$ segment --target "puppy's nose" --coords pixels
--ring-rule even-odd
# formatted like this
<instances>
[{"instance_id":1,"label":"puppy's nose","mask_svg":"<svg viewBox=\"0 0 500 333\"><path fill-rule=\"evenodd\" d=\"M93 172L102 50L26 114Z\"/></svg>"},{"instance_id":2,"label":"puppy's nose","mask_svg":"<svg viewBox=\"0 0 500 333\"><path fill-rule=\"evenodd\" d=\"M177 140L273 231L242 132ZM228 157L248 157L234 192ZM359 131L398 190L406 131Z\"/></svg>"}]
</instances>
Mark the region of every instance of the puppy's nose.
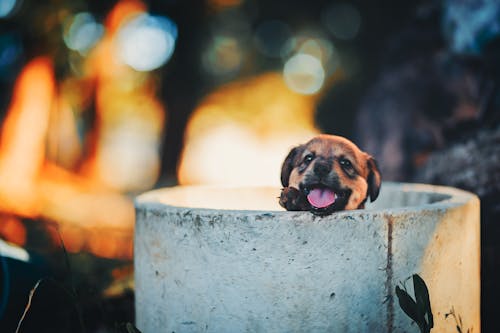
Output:
<instances>
[{"instance_id":1,"label":"puppy's nose","mask_svg":"<svg viewBox=\"0 0 500 333\"><path fill-rule=\"evenodd\" d=\"M330 167L328 164L320 162L317 162L314 166L314 171L317 176L321 177L325 176L329 173L330 169Z\"/></svg>"}]
</instances>

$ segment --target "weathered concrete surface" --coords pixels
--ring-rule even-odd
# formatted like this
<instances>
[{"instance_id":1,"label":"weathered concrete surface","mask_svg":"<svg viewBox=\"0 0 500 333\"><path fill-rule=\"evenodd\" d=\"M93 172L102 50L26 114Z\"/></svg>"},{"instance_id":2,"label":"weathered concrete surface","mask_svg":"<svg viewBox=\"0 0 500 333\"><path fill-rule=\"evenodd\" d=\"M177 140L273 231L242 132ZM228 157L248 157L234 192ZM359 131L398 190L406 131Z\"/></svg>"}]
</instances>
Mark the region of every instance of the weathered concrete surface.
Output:
<instances>
[{"instance_id":1,"label":"weathered concrete surface","mask_svg":"<svg viewBox=\"0 0 500 333\"><path fill-rule=\"evenodd\" d=\"M473 328L474 332L480 332L479 237L479 201L474 195L456 189L430 186L386 183L378 200L365 210L343 212L322 218L307 212L284 212L277 204L279 189L261 188L234 188L180 187L149 192L136 199L137 218L135 240L136 324L143 333L177 332L418 332L417 328L399 307L394 287L415 273L422 275L429 288L436 332L456 332L455 321L444 316L453 308L462 318L464 329ZM406 284L411 292L411 283Z\"/></svg>"}]
</instances>

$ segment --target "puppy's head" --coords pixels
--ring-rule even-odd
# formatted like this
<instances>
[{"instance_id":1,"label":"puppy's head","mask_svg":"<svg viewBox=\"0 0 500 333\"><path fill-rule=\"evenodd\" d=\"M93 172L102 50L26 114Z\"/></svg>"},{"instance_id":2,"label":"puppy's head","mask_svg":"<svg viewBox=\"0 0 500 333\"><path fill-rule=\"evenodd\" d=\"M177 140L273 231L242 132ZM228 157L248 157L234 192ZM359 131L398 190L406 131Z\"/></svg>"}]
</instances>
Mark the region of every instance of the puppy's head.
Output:
<instances>
[{"instance_id":1,"label":"puppy's head","mask_svg":"<svg viewBox=\"0 0 500 333\"><path fill-rule=\"evenodd\" d=\"M289 187L297 189L299 194L304 197L305 206L298 207L297 210L310 210L317 214L326 215L335 211L357 209L363 208L368 196L372 202L378 197L381 184L381 176L375 160L368 154L360 150L354 143L343 137L330 135L319 135L308 142L292 149L283 163L281 173L281 183L285 188Z\"/></svg>"}]
</instances>

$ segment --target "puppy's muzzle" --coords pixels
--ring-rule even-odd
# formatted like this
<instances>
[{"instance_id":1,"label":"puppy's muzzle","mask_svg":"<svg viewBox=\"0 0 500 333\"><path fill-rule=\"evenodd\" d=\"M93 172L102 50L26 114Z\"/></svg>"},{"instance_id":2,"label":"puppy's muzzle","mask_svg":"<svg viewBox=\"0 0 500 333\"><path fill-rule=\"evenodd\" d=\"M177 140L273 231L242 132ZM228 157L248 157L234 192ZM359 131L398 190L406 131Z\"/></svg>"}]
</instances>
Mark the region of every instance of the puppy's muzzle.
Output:
<instances>
[{"instance_id":1,"label":"puppy's muzzle","mask_svg":"<svg viewBox=\"0 0 500 333\"><path fill-rule=\"evenodd\" d=\"M344 208L350 194L350 189L343 189L336 174L332 172L329 161L317 161L313 167L312 173L306 176L304 180L300 185L300 190L306 198L312 212L319 215L325 215Z\"/></svg>"}]
</instances>

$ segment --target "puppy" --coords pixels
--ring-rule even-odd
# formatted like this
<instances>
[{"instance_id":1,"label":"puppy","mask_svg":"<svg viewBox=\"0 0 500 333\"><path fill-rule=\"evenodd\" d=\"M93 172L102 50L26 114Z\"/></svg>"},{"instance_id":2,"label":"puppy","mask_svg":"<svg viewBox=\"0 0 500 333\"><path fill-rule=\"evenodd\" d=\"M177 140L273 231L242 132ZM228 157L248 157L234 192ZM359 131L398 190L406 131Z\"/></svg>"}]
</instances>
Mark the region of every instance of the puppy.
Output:
<instances>
[{"instance_id":1,"label":"puppy","mask_svg":"<svg viewBox=\"0 0 500 333\"><path fill-rule=\"evenodd\" d=\"M318 135L305 144L296 147L291 150L283 163L281 173L281 182L283 186L279 201L281 206L288 210L306 210L319 215L327 215L340 210L362 209L368 197L373 202L378 196L381 185L381 175L376 162L370 155L362 151L353 143L344 137L329 135Z\"/></svg>"}]
</instances>

